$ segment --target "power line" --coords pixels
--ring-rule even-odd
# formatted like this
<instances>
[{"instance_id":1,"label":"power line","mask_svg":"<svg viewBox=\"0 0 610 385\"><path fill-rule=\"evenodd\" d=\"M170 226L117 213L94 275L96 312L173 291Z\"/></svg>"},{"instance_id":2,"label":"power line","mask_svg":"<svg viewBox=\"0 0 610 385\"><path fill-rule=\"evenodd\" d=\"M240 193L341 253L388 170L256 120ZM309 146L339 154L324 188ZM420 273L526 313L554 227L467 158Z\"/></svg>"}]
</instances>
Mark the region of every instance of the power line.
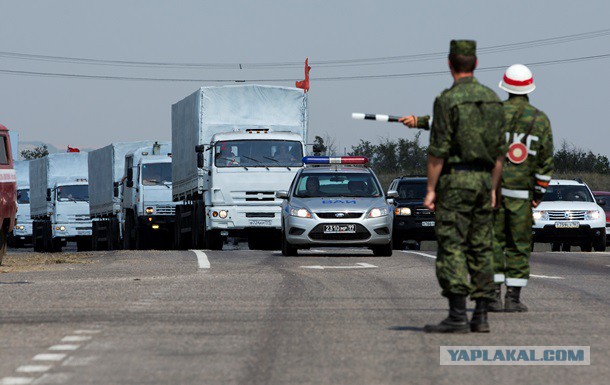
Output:
<instances>
[{"instance_id":1,"label":"power line","mask_svg":"<svg viewBox=\"0 0 610 385\"><path fill-rule=\"evenodd\" d=\"M102 75L92 75L46 72L42 72L0 69L0 74L27 76L48 77L99 80L145 81L164 82L184 82L217 83L249 82L256 83L295 82L294 78L240 79L206 79L184 78L167 78L137 77ZM443 75L448 74L447 70L435 71L404 73L369 75L337 76L333 77L310 77L311 81L339 81L364 80L421 77ZM527 66L533 67L564 64L610 58L610 53L604 54L544 61L525 63ZM506 66L495 66L481 67L476 70L479 72L483 72L506 69Z\"/></svg>"},{"instance_id":2,"label":"power line","mask_svg":"<svg viewBox=\"0 0 610 385\"><path fill-rule=\"evenodd\" d=\"M190 68L209 69L254 69L303 67L303 62L294 62L230 63L194 63L114 60L32 54L4 51L0 51L0 57L13 59L67 63L74 64L132 67ZM477 50L479 54L486 54L540 47L608 36L610 35L610 28L593 31L521 42L481 47ZM318 67L338 67L404 63L405 62L433 60L447 56L447 52L434 52L405 55L368 58L312 61L310 65Z\"/></svg>"}]
</instances>

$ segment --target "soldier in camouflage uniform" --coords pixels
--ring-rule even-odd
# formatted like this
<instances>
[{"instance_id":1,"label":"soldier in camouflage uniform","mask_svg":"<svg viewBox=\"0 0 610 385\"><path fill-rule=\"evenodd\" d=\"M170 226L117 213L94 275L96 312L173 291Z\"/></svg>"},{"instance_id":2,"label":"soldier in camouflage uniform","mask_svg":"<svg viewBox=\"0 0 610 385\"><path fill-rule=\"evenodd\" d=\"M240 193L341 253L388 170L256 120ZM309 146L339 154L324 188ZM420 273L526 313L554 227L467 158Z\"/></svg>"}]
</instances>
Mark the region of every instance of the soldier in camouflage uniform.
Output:
<instances>
[{"instance_id":1,"label":"soldier in camouflage uniform","mask_svg":"<svg viewBox=\"0 0 610 385\"><path fill-rule=\"evenodd\" d=\"M532 207L538 205L550 181L553 168L553 145L551 127L548 117L529 103L528 94L535 89L532 73L526 66L518 64L508 68L500 84L501 88L509 93L509 98L504 103L506 126L506 142L510 145L502 174L500 206L495 214L494 267L495 297L489 307L489 311L524 312L527 308L520 300L520 288L527 286L529 275L529 260L532 244ZM504 308L501 301L501 283L507 284Z\"/></svg>"},{"instance_id":2,"label":"soldier in camouflage uniform","mask_svg":"<svg viewBox=\"0 0 610 385\"><path fill-rule=\"evenodd\" d=\"M450 45L449 65L455 82L451 88L446 90L435 100L428 159L428 191L424 204L428 208L436 211L436 234L439 247L437 255L436 272L443 294L449 301L449 316L437 325L426 325L424 331L432 333L466 333L470 330L476 332L490 332L487 320L487 304L493 297L492 244L492 207L503 161L503 137L504 115L501 102L494 92L481 84L472 76L476 63L476 45L475 41L454 41ZM429 122L429 117L401 117L402 124L427 129ZM477 303L470 325L466 313L466 299L469 294Z\"/></svg>"}]
</instances>

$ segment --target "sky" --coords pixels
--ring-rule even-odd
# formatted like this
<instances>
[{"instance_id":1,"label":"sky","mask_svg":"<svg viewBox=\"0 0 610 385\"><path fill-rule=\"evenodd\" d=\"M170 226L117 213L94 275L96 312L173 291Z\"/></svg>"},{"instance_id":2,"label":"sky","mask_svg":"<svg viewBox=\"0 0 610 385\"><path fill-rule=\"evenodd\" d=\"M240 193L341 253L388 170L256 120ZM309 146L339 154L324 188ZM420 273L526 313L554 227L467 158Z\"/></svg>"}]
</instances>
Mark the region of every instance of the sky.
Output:
<instances>
[{"instance_id":1,"label":"sky","mask_svg":"<svg viewBox=\"0 0 610 385\"><path fill-rule=\"evenodd\" d=\"M364 139L377 143L386 139L414 138L416 132L397 124L351 120L351 112L380 113L398 115L431 114L434 98L452 83L445 58L451 39L475 39L481 48L608 30L592 38L567 39L557 44L535 44L517 49L479 52L479 66L496 68L475 73L481 82L494 89L503 100L507 95L497 87L504 68L512 64L545 62L610 54L610 1L588 1L419 1L304 0L210 1L88 1L76 0L38 1L0 1L0 123L19 132L20 142L41 141L61 148L72 147L97 148L113 142L149 139L166 140L171 139L171 105L202 86L232 84L234 80L258 80L263 84L290 86L304 77L302 63L307 56L312 67L309 97L309 143L315 135L332 137L340 153ZM556 147L565 141L577 147L610 156L607 113L610 85L610 57L532 67L537 87L530 101L550 117ZM18 57L14 54L21 54L117 61L166 63L161 66L91 65L78 61L64 62ZM413 55L442 53L423 60L327 66L323 62ZM228 64L232 66L187 68L171 65L177 63ZM31 72L106 77L102 79L40 76ZM438 74L366 79L373 75L422 74L432 72ZM168 79L173 81L140 81L111 79L107 77ZM252 66L258 63L295 63L284 68ZM422 143L427 144L430 136L423 132ZM357 77L341 80L336 77Z\"/></svg>"}]
</instances>

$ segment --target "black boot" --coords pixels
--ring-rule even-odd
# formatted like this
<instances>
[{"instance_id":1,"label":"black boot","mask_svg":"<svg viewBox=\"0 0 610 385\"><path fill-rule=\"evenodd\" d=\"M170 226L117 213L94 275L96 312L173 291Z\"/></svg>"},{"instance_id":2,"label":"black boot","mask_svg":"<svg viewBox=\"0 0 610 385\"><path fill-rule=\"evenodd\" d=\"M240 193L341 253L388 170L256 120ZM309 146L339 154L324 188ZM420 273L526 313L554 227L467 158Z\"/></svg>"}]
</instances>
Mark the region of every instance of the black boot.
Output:
<instances>
[{"instance_id":1,"label":"black boot","mask_svg":"<svg viewBox=\"0 0 610 385\"><path fill-rule=\"evenodd\" d=\"M504 311L504 310L501 297L501 284L496 284L495 287L495 293L494 291L495 298L488 303L488 311L491 312L500 312Z\"/></svg>"},{"instance_id":2,"label":"black boot","mask_svg":"<svg viewBox=\"0 0 610 385\"><path fill-rule=\"evenodd\" d=\"M489 333L490 329L487 317L488 308L489 300L485 299L476 299L476 306L470 324L470 328L472 332Z\"/></svg>"},{"instance_id":3,"label":"black boot","mask_svg":"<svg viewBox=\"0 0 610 385\"><path fill-rule=\"evenodd\" d=\"M504 312L527 312L528 308L520 301L520 295L521 287L507 287L507 291L505 297L505 303Z\"/></svg>"},{"instance_id":4,"label":"black boot","mask_svg":"<svg viewBox=\"0 0 610 385\"><path fill-rule=\"evenodd\" d=\"M449 316L438 324L435 325L429 324L424 327L424 332L429 333L468 333L469 329L468 318L466 312L466 296L454 296L448 297L449 301Z\"/></svg>"}]
</instances>

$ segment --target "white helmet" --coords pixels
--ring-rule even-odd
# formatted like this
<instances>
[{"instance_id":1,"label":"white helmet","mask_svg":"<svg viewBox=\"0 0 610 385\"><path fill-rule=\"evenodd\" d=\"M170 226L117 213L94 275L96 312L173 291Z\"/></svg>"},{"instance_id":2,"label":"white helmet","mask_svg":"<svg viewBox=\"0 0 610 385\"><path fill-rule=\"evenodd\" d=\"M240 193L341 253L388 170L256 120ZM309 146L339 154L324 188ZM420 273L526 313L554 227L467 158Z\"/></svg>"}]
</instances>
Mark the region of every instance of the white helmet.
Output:
<instances>
[{"instance_id":1,"label":"white helmet","mask_svg":"<svg viewBox=\"0 0 610 385\"><path fill-rule=\"evenodd\" d=\"M499 87L509 93L521 95L530 93L536 88L531 70L527 66L520 64L514 64L507 69L504 75L503 80L499 83Z\"/></svg>"}]
</instances>

